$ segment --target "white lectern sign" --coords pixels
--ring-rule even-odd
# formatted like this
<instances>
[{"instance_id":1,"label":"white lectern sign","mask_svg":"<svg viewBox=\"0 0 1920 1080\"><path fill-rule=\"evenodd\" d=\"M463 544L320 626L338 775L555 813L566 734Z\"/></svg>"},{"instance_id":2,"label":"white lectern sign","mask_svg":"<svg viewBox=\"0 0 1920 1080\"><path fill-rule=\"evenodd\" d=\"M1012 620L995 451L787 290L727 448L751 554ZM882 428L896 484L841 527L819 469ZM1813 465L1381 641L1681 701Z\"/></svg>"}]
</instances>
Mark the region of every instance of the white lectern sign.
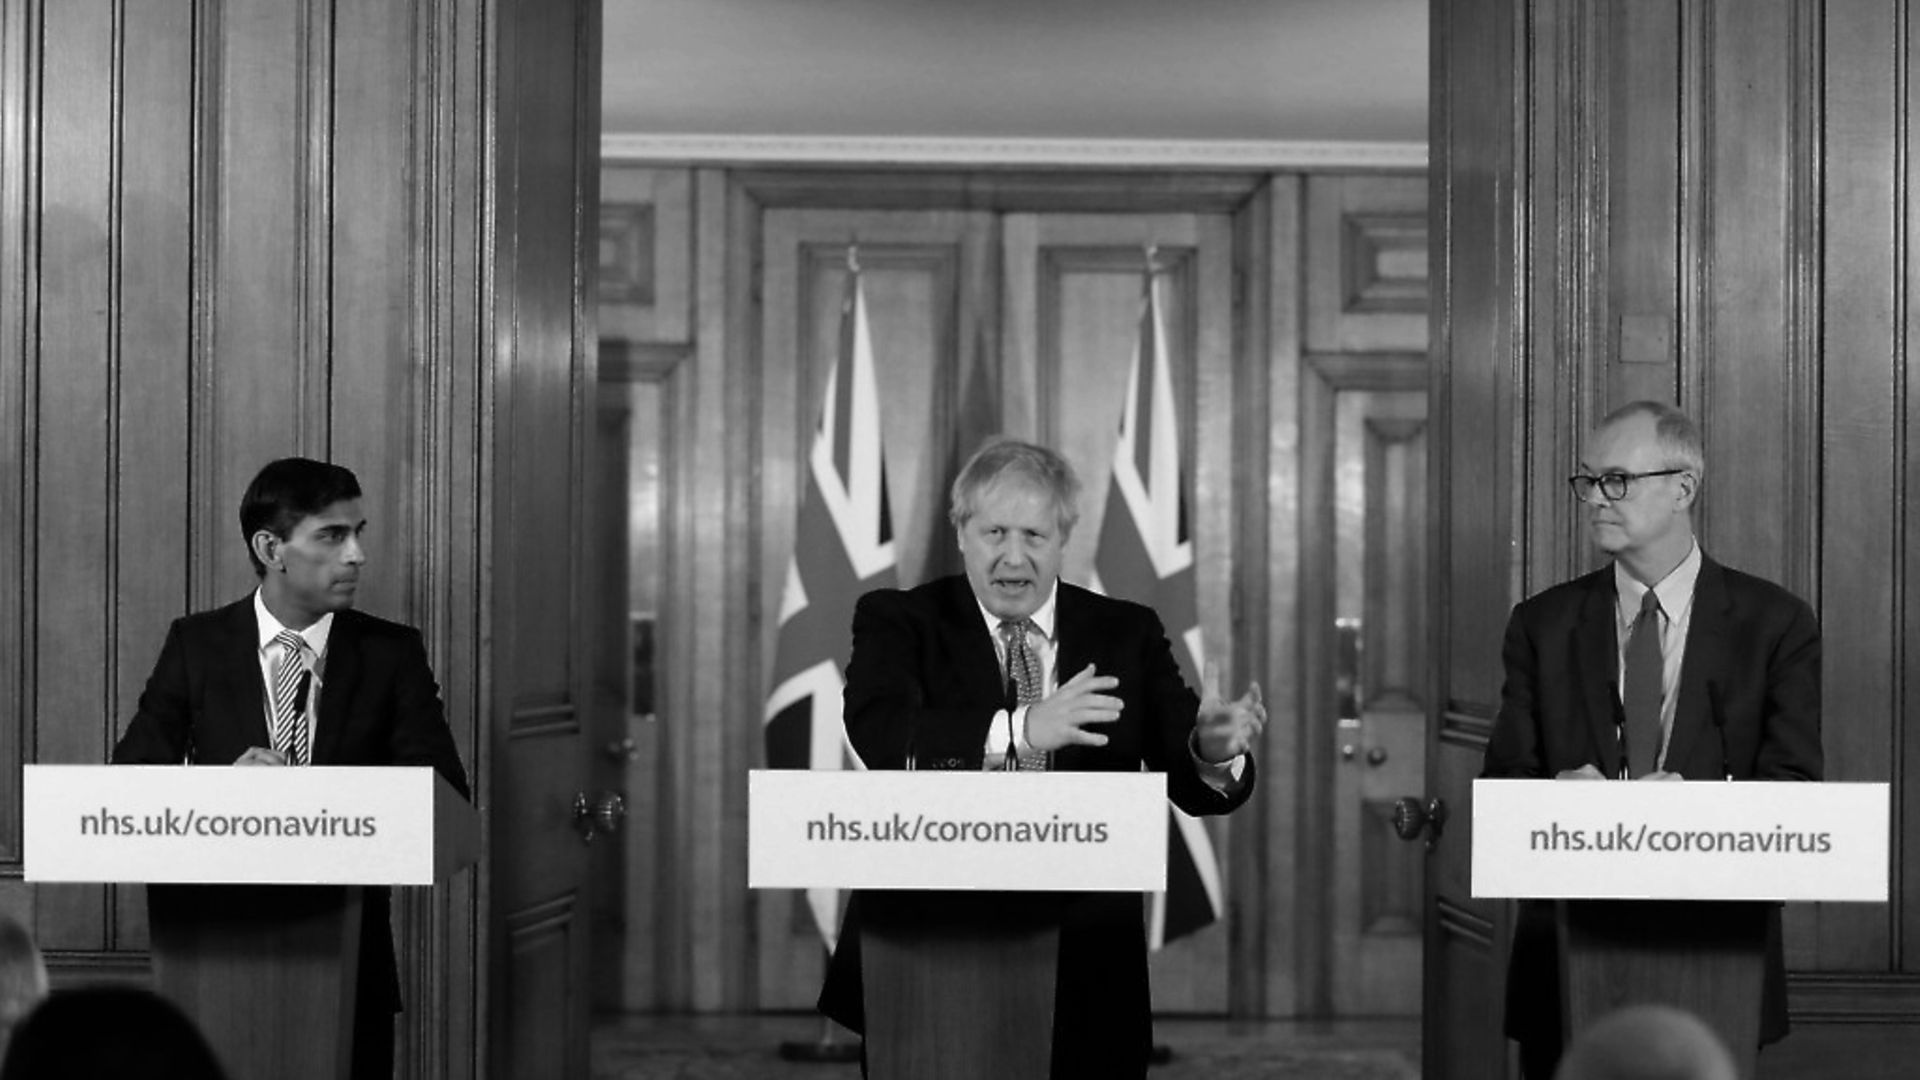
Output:
<instances>
[{"instance_id":1,"label":"white lectern sign","mask_svg":"<svg viewBox=\"0 0 1920 1080\"><path fill-rule=\"evenodd\" d=\"M1881 783L1481 780L1473 785L1472 895L1484 898L1705 899L1886 902L1889 894L1889 785Z\"/></svg>"},{"instance_id":2,"label":"white lectern sign","mask_svg":"<svg viewBox=\"0 0 1920 1080\"><path fill-rule=\"evenodd\" d=\"M983 889L988 890L1160 891L1166 888L1168 808L1164 775L1151 773L1052 773L757 770L749 774L749 887L758 888Z\"/></svg>"},{"instance_id":3,"label":"white lectern sign","mask_svg":"<svg viewBox=\"0 0 1920 1080\"><path fill-rule=\"evenodd\" d=\"M155 883L302 884L430 884L472 859L478 841L475 812L429 767L80 766L30 765L24 768L24 878L32 881Z\"/></svg>"}]
</instances>

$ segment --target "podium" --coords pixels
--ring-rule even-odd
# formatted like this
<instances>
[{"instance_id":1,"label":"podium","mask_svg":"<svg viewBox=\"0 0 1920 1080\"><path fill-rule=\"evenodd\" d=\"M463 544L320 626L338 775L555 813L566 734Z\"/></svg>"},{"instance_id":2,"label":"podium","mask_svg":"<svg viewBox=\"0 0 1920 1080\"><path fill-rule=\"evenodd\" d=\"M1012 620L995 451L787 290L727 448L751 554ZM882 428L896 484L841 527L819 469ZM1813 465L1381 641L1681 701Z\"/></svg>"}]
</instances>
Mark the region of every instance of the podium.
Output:
<instances>
[{"instance_id":1,"label":"podium","mask_svg":"<svg viewBox=\"0 0 1920 1080\"><path fill-rule=\"evenodd\" d=\"M1779 901L1887 902L1889 886L1889 785L1882 783L1699 782L1561 782L1546 780L1476 780L1473 791L1472 895L1478 898L1513 898L1552 902L1562 1034L1567 1043L1593 1022L1623 1005L1667 1003L1696 1015L1721 1036L1745 1076L1754 1075L1768 965L1779 961Z\"/></svg>"},{"instance_id":2,"label":"podium","mask_svg":"<svg viewBox=\"0 0 1920 1080\"><path fill-rule=\"evenodd\" d=\"M366 921L370 888L441 881L476 859L479 835L477 814L433 769L421 767L245 768L190 766L27 766L24 771L24 877L30 881L146 883L156 989L196 1021L232 1076L336 1080L349 1076L362 933L386 933Z\"/></svg>"},{"instance_id":3,"label":"podium","mask_svg":"<svg viewBox=\"0 0 1920 1080\"><path fill-rule=\"evenodd\" d=\"M1128 894L1165 889L1168 817L1164 774L951 772L822 772L767 770L749 776L749 886L753 888L839 888L864 890L851 902L847 924L858 940L841 940L842 950L857 950L868 1072L874 1080L1045 1080L1049 1076L1060 928L1067 893Z\"/></svg>"},{"instance_id":4,"label":"podium","mask_svg":"<svg viewBox=\"0 0 1920 1080\"><path fill-rule=\"evenodd\" d=\"M1763 981L1774 906L1762 901L1618 901L1556 900L1555 921L1559 948L1563 1045L1570 1045L1574 1035L1609 1013L1627 1005L1656 1003L1676 1006L1700 1018L1721 1037L1732 1054L1741 1076L1754 1076L1761 1031Z\"/></svg>"}]
</instances>

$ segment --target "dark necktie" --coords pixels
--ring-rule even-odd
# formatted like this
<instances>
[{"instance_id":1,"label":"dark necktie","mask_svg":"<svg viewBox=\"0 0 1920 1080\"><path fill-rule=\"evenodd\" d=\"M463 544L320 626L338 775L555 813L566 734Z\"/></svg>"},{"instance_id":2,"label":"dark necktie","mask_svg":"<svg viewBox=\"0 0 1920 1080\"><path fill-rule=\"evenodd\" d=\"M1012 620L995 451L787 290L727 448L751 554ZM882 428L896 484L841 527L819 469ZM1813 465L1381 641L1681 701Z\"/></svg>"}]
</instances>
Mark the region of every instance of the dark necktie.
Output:
<instances>
[{"instance_id":1,"label":"dark necktie","mask_svg":"<svg viewBox=\"0 0 1920 1080\"><path fill-rule=\"evenodd\" d=\"M298 686L307 669L303 661L306 648L305 640L293 630L283 630L273 639L281 652L272 665L272 701L274 713L273 746L282 752L291 766L305 764L308 757L308 732Z\"/></svg>"},{"instance_id":2,"label":"dark necktie","mask_svg":"<svg viewBox=\"0 0 1920 1080\"><path fill-rule=\"evenodd\" d=\"M1627 757L1630 777L1638 777L1655 770L1662 734L1661 716L1663 697L1664 665L1660 636L1661 607L1653 589L1649 588L1644 594L1638 614L1632 626L1626 652L1623 702Z\"/></svg>"},{"instance_id":3,"label":"dark necktie","mask_svg":"<svg viewBox=\"0 0 1920 1080\"><path fill-rule=\"evenodd\" d=\"M1002 620L999 629L1006 646L1007 672L1014 689L1014 701L1017 706L1030 706L1042 700L1041 667L1027 641L1027 631L1037 629L1030 620ZM1042 771L1048 768L1047 754L1039 751L1018 754L1018 769L1025 771ZM1010 745L1008 751L1011 756L1017 749Z\"/></svg>"}]
</instances>

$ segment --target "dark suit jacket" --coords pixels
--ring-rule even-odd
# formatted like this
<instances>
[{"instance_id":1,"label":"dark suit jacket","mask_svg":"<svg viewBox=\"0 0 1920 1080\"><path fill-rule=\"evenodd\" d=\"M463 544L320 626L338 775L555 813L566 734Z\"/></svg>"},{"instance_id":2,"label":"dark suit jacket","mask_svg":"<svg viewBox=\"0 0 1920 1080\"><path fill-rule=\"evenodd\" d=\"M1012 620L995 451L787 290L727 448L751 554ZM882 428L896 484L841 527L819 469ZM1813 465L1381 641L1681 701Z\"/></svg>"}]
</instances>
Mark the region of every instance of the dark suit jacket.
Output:
<instances>
[{"instance_id":1,"label":"dark suit jacket","mask_svg":"<svg viewBox=\"0 0 1920 1080\"><path fill-rule=\"evenodd\" d=\"M1675 713L1662 768L1690 779L1820 780L1822 773L1820 730L1820 640L1818 624L1808 604L1775 584L1722 566L1703 554L1690 618ZM1618 732L1615 568L1610 566L1547 590L1515 607L1505 635L1503 699L1482 767L1484 777L1542 778L1591 763L1607 776L1617 775L1621 759ZM1522 904L1509 973L1507 1033L1525 1041L1558 1031L1557 958L1550 905ZM1775 1041L1787 1032L1784 973L1777 906L1771 908L1762 1023L1762 1042Z\"/></svg>"},{"instance_id":2,"label":"dark suit jacket","mask_svg":"<svg viewBox=\"0 0 1920 1080\"><path fill-rule=\"evenodd\" d=\"M844 702L845 723L853 746L870 769L904 768L980 770L993 713L1009 706L1009 694L988 629L966 578L952 575L908 591L880 590L864 596L856 607ZM821 1011L857 1032L864 1029L859 953L860 911L899 916L1057 920L1061 927L1054 1027L1054 1076L1142 1076L1152 1040L1143 905L1138 894L983 894L865 893L853 898L820 1000ZM1171 801L1193 815L1227 813L1249 798L1254 777L1249 759L1243 785L1229 798L1201 781L1188 748L1199 701L1182 679L1160 620L1150 609L1062 583L1056 599L1056 672L1067 679L1090 663L1121 682L1111 693L1124 702L1120 719L1096 729L1110 739L1104 747L1068 747L1054 753L1053 768L1066 771L1165 771Z\"/></svg>"},{"instance_id":3,"label":"dark suit jacket","mask_svg":"<svg viewBox=\"0 0 1920 1080\"><path fill-rule=\"evenodd\" d=\"M272 746L266 718L266 690L260 667L257 623L251 595L225 607L180 618L173 622L133 718L112 752L115 764L230 764L251 746ZM463 797L469 794L466 775L450 733L421 637L415 629L351 610L336 613L327 641L323 683L311 757L315 765L422 765L434 767ZM388 924L387 890L367 889L363 917L361 993L398 1007L398 983Z\"/></svg>"}]
</instances>

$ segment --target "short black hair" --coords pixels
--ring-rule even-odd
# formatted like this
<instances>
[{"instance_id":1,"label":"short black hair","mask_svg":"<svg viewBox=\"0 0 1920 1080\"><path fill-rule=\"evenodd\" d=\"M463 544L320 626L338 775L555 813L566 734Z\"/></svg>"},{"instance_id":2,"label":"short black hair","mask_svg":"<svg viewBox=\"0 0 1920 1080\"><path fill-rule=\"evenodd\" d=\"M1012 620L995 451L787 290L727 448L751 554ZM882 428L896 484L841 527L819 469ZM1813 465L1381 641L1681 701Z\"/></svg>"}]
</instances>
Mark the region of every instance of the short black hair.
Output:
<instances>
[{"instance_id":1,"label":"short black hair","mask_svg":"<svg viewBox=\"0 0 1920 1080\"><path fill-rule=\"evenodd\" d=\"M239 508L239 520L249 559L257 576L264 576L266 569L252 549L251 536L263 529L284 540L289 536L302 519L320 513L337 502L361 497L362 492L354 472L342 466L306 458L292 457L273 461L261 469L246 489Z\"/></svg>"}]
</instances>

